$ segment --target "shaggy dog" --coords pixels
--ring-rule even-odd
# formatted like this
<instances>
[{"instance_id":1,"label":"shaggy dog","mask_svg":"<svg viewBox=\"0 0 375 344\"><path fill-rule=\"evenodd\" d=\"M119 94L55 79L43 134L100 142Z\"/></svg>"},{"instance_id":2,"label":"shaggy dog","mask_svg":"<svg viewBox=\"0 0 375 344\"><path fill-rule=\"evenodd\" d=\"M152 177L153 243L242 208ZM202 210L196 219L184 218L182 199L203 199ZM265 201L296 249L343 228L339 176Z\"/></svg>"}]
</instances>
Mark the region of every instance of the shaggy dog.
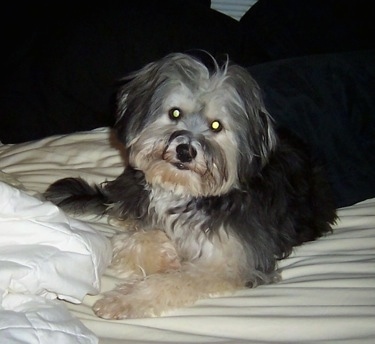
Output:
<instances>
[{"instance_id":1,"label":"shaggy dog","mask_svg":"<svg viewBox=\"0 0 375 344\"><path fill-rule=\"evenodd\" d=\"M46 197L70 213L86 212L108 216L127 229L113 237L113 254L112 269L124 279L122 284L95 303L93 309L98 316L111 319L157 316L176 308L193 304L198 299L221 295L238 289L278 281L277 260L287 257L295 246L314 239L329 231L336 218L335 209L328 185L300 141L286 133L276 131L271 118L264 106L258 85L244 68L227 62L219 66L215 60L211 69L197 59L184 54L173 54L147 66L126 78L118 93L116 130L120 141L126 147L128 163L123 173L115 180L92 186L80 178L66 178L53 183L45 193Z\"/></svg>"}]
</instances>

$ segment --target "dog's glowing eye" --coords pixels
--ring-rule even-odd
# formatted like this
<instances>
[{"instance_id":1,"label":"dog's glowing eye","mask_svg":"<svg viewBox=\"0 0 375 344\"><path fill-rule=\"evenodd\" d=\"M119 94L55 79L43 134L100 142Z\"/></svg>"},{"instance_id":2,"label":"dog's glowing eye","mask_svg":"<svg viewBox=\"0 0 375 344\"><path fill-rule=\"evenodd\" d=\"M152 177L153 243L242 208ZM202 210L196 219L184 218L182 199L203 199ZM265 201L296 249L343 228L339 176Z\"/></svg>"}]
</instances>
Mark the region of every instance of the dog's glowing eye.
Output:
<instances>
[{"instance_id":1,"label":"dog's glowing eye","mask_svg":"<svg viewBox=\"0 0 375 344\"><path fill-rule=\"evenodd\" d=\"M171 108L173 109L169 110L169 116L172 120L176 120L181 118L182 116L182 111L180 109L176 108Z\"/></svg>"},{"instance_id":2,"label":"dog's glowing eye","mask_svg":"<svg viewBox=\"0 0 375 344\"><path fill-rule=\"evenodd\" d=\"M221 122L217 120L215 120L211 122L210 127L213 132L220 132L222 129L223 128Z\"/></svg>"}]
</instances>

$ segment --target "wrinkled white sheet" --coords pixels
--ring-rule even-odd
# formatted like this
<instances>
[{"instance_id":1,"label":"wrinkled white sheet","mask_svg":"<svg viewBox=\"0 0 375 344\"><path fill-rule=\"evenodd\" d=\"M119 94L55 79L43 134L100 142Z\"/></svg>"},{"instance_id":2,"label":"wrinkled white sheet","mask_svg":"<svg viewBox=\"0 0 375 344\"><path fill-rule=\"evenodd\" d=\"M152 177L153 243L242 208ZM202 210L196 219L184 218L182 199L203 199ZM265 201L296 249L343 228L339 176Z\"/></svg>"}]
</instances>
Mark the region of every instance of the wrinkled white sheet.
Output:
<instances>
[{"instance_id":1,"label":"wrinkled white sheet","mask_svg":"<svg viewBox=\"0 0 375 344\"><path fill-rule=\"evenodd\" d=\"M76 304L59 301L89 329L98 336L101 344L222 343L352 343L375 343L375 198L339 210L340 219L335 227L334 232L320 239L297 248L290 257L280 262L283 280L279 283L241 291L229 296L199 301L195 306L181 309L161 318L137 319L117 321L110 321L97 318L90 309L98 296L85 295L82 303ZM28 191L41 192L54 180L69 176L80 176L92 182L99 182L117 177L123 170L121 154L111 143L109 130L105 128L93 131L53 137L30 143L0 146L0 169L20 181ZM84 221L108 236L116 231L106 223L106 219L85 218ZM108 290L120 281L106 272L102 278L102 291Z\"/></svg>"},{"instance_id":2,"label":"wrinkled white sheet","mask_svg":"<svg viewBox=\"0 0 375 344\"><path fill-rule=\"evenodd\" d=\"M0 309L0 342L6 344L45 344L49 343L58 344L95 344L99 342L97 336L86 327L66 309L65 305L35 295L15 294L8 294L3 303L4 309Z\"/></svg>"},{"instance_id":3,"label":"wrinkled white sheet","mask_svg":"<svg viewBox=\"0 0 375 344\"><path fill-rule=\"evenodd\" d=\"M0 181L0 339L7 338L6 343L44 343L42 337L51 341L51 330L53 333L52 338L62 340L65 335L71 340L72 335L82 337L82 343L96 343L95 336L70 315L62 306L48 300L57 298L75 303L80 303L86 294L97 294L100 290L100 277L109 263L111 255L111 247L107 238L95 231L86 224L70 218L50 202L44 202ZM69 341L58 341L58 343L69 343Z\"/></svg>"}]
</instances>

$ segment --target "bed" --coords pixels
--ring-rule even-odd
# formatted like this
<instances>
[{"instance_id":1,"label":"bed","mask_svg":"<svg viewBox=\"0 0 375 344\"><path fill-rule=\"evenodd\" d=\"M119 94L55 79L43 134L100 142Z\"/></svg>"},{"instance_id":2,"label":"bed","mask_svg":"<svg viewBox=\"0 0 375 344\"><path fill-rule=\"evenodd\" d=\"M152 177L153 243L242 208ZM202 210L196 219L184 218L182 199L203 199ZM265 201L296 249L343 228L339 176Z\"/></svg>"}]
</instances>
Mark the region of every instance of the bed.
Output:
<instances>
[{"instance_id":1,"label":"bed","mask_svg":"<svg viewBox=\"0 0 375 344\"><path fill-rule=\"evenodd\" d=\"M276 284L241 290L232 295L199 301L195 306L177 310L160 318L108 321L96 317L91 310L91 306L98 297L98 289L86 287L87 295L71 294L61 297L60 284L51 287L48 297L38 289L31 292L9 288L6 293L28 297L40 295L47 300L57 299L57 315L67 321L55 324L54 317L41 317L33 327L32 335L28 327L21 328L17 322L21 313L34 320L32 314L46 308L46 303L35 304L31 309L7 302L3 302L0 309L0 338L8 338L7 343L45 343L41 340L47 328L49 341L63 343L98 343L104 344L125 343L278 343L306 342L311 343L373 343L375 339L375 243L375 197L338 210L339 219L332 233L318 240L296 248L290 257L280 262L279 267L282 272L282 281ZM39 202L38 197L50 183L59 178L70 176L81 176L94 183L113 179L122 171L123 165L122 155L109 128L100 128L95 130L51 137L30 142L0 146L0 168L7 183L35 198ZM72 225L73 232L86 225L98 233L104 244L97 243L92 246L102 249L102 266L108 264L106 240L117 230L108 224L105 218L82 218ZM115 276L108 275L102 268L98 268L100 291L110 290L118 281ZM72 266L65 278L74 282L77 267ZM10 232L12 228L4 228L4 221L0 230ZM101 256L94 252L93 256ZM27 342L20 338L28 338ZM22 244L15 242L14 246Z\"/></svg>"},{"instance_id":2,"label":"bed","mask_svg":"<svg viewBox=\"0 0 375 344\"><path fill-rule=\"evenodd\" d=\"M249 1L253 6L237 21L213 9L227 10L225 2L200 0L128 1L100 3L83 0L72 4L56 0L52 9L50 1L40 0L22 4L7 2L2 11L7 29L2 45L4 54L0 94L0 343L13 344L78 343L82 344L237 343L375 343L375 43L375 19L370 1L333 1L267 0ZM85 217L74 219L43 199L42 194L53 181L65 177L81 177L97 183L116 178L123 170L123 152L112 131L115 118L111 111L116 80L152 61L172 52L187 52L207 57L203 50L220 59L228 57L247 68L261 87L266 106L278 126L287 127L308 144L313 154L322 164L333 189L339 217L332 233L295 249L290 257L279 262L282 280L276 284L241 290L232 295L202 300L193 306L177 310L162 317L113 321L100 319L93 314L91 307L104 291L112 289L119 281L107 268L111 257L110 237L119 230L108 224L107 218ZM239 7L228 8L236 12Z\"/></svg>"}]
</instances>

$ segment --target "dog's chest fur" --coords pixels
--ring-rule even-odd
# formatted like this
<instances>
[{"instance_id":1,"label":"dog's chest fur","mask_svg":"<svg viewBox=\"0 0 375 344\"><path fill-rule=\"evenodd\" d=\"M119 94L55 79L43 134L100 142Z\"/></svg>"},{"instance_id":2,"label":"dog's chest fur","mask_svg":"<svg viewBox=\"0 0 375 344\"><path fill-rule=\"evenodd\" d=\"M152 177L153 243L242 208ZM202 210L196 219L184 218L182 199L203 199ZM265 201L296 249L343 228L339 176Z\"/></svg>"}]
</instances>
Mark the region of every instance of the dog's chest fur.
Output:
<instances>
[{"instance_id":1,"label":"dog's chest fur","mask_svg":"<svg viewBox=\"0 0 375 344\"><path fill-rule=\"evenodd\" d=\"M196 204L196 199L188 196L182 197L179 195L177 196L171 192L160 189L151 189L149 195L149 202L148 213L151 226L163 229L170 238L175 244L180 256L186 260L192 261L198 258L202 258L213 255L215 249L213 241L217 241L210 234L210 228L208 227L209 219L207 215L201 210L197 209Z\"/></svg>"}]
</instances>

